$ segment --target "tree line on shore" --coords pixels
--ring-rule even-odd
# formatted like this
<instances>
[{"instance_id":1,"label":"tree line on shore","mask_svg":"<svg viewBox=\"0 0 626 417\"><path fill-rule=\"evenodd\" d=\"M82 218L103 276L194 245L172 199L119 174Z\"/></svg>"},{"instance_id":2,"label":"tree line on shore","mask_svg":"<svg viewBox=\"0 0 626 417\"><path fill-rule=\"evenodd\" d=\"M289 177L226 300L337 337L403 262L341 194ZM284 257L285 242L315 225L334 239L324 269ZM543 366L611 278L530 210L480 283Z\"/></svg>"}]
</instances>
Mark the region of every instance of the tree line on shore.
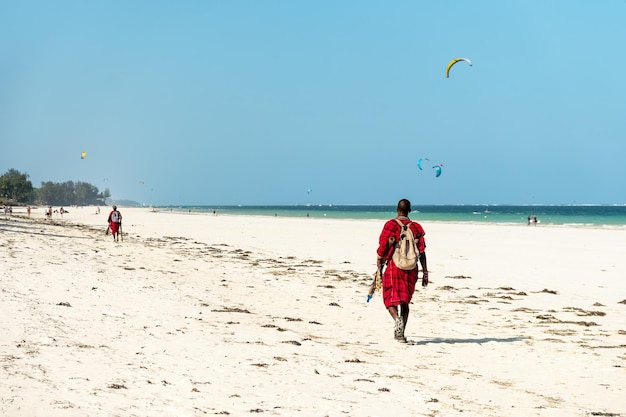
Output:
<instances>
[{"instance_id":1,"label":"tree line on shore","mask_svg":"<svg viewBox=\"0 0 626 417\"><path fill-rule=\"evenodd\" d=\"M68 181L61 183L56 183L49 181L42 182L39 188L34 187L29 179L29 175L25 172L21 173L17 169L11 168L7 172L0 176L0 204L15 205L37 204L40 205L102 205L110 195L108 188L100 192L97 187L86 182L76 181Z\"/></svg>"}]
</instances>

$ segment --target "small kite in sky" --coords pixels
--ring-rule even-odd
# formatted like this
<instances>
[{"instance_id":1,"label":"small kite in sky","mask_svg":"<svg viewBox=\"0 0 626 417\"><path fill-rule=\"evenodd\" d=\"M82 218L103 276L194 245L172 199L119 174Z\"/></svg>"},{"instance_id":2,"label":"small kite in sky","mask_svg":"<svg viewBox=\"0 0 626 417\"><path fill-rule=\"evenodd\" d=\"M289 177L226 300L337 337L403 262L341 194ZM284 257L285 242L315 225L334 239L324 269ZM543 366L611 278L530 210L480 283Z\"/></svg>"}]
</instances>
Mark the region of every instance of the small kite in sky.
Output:
<instances>
[{"instance_id":1,"label":"small kite in sky","mask_svg":"<svg viewBox=\"0 0 626 417\"><path fill-rule=\"evenodd\" d=\"M307 188L307 194L310 194L312 191L313 190L309 188L308 190Z\"/></svg>"},{"instance_id":2,"label":"small kite in sky","mask_svg":"<svg viewBox=\"0 0 626 417\"><path fill-rule=\"evenodd\" d=\"M81 154L81 159L85 159L87 155L87 152L85 151L84 150Z\"/></svg>"},{"instance_id":3,"label":"small kite in sky","mask_svg":"<svg viewBox=\"0 0 626 417\"><path fill-rule=\"evenodd\" d=\"M419 170L423 170L422 166L422 162L425 161L431 161L427 158L419 158L417 164L417 166Z\"/></svg>"},{"instance_id":4,"label":"small kite in sky","mask_svg":"<svg viewBox=\"0 0 626 417\"><path fill-rule=\"evenodd\" d=\"M448 78L451 67L457 63L457 62L464 61L468 63L470 67L472 64L470 60L466 58L455 58L449 63L446 69L446 78Z\"/></svg>"},{"instance_id":5,"label":"small kite in sky","mask_svg":"<svg viewBox=\"0 0 626 417\"><path fill-rule=\"evenodd\" d=\"M443 164L438 164L431 167L434 169L436 169L436 175L434 176L439 177L441 175L442 171Z\"/></svg>"}]
</instances>

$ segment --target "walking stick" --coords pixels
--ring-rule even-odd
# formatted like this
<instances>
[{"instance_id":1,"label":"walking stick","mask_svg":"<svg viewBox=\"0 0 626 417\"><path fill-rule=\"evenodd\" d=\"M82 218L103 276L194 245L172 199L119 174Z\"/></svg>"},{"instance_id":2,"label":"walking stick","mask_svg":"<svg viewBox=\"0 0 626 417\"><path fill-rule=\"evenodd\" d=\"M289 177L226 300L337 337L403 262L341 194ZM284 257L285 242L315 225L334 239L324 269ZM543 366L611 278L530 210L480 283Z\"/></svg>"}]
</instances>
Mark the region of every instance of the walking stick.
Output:
<instances>
[{"instance_id":1,"label":"walking stick","mask_svg":"<svg viewBox=\"0 0 626 417\"><path fill-rule=\"evenodd\" d=\"M366 302L369 302L372 298L374 294L377 290L380 291L382 290L382 283L383 269L386 265L387 253L381 261L381 263L378 267L371 284L369 289ZM390 237L388 241L388 245L387 254L392 249L390 248L395 248L395 244L396 240L395 237Z\"/></svg>"},{"instance_id":2,"label":"walking stick","mask_svg":"<svg viewBox=\"0 0 626 417\"><path fill-rule=\"evenodd\" d=\"M381 265L377 270L373 280L369 288L369 289L366 302L370 303L369 302L372 298L376 290L381 290L382 286L382 271L383 265Z\"/></svg>"}]
</instances>

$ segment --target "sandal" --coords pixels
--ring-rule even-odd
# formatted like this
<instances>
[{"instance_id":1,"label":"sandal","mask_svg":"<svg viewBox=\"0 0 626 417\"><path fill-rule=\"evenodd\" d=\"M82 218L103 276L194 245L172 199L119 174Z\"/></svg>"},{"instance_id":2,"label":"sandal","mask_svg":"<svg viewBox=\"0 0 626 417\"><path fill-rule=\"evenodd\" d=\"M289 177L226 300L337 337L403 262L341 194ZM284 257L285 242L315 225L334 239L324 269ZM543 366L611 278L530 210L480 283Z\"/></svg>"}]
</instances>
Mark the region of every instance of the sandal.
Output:
<instances>
[{"instance_id":1,"label":"sandal","mask_svg":"<svg viewBox=\"0 0 626 417\"><path fill-rule=\"evenodd\" d=\"M405 340L404 335L404 322L402 316L398 316L395 321L394 328L394 338L397 340L402 341L400 340Z\"/></svg>"}]
</instances>

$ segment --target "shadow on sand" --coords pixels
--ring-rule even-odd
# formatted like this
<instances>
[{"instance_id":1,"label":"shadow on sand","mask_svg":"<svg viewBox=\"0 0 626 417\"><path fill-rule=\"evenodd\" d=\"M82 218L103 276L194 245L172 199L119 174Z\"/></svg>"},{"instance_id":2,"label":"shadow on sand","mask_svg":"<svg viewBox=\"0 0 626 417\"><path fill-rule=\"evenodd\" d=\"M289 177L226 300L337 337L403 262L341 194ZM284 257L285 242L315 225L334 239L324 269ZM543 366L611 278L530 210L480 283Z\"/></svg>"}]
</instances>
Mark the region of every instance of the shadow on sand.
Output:
<instances>
[{"instance_id":1,"label":"shadow on sand","mask_svg":"<svg viewBox=\"0 0 626 417\"><path fill-rule=\"evenodd\" d=\"M505 343L518 342L523 341L529 339L529 337L518 337L500 338L486 337L484 338L434 338L426 339L418 341L411 340L406 344L413 345L442 344L481 344L490 342Z\"/></svg>"}]
</instances>

